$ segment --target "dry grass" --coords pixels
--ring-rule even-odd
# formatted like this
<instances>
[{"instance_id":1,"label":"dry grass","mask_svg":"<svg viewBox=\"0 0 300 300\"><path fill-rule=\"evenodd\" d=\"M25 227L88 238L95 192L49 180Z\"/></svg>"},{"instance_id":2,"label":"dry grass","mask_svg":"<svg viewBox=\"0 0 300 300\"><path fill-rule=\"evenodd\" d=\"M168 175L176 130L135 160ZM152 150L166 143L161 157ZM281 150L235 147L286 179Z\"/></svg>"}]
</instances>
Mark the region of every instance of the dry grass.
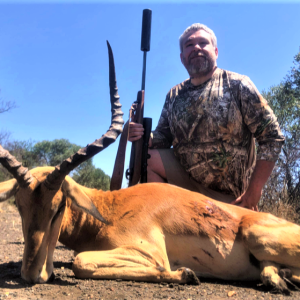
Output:
<instances>
[{"instance_id":1,"label":"dry grass","mask_svg":"<svg viewBox=\"0 0 300 300\"><path fill-rule=\"evenodd\" d=\"M297 224L300 224L300 217L296 210L296 208L294 205L282 202L283 201L279 201L276 203L271 204L273 205L264 205L260 211L267 212L272 214L278 217Z\"/></svg>"}]
</instances>

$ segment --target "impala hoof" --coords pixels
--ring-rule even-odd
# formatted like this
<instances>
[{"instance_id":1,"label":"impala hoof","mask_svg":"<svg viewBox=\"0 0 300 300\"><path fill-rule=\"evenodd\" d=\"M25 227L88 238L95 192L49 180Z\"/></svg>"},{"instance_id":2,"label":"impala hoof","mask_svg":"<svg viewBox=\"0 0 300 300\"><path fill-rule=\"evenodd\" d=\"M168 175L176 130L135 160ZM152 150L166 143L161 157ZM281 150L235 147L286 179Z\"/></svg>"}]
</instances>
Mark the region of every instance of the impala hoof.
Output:
<instances>
[{"instance_id":1,"label":"impala hoof","mask_svg":"<svg viewBox=\"0 0 300 300\"><path fill-rule=\"evenodd\" d=\"M200 285L200 281L196 275L191 269L187 268L181 268L178 270L182 270L182 279L184 280L186 284L195 285Z\"/></svg>"},{"instance_id":2,"label":"impala hoof","mask_svg":"<svg viewBox=\"0 0 300 300\"><path fill-rule=\"evenodd\" d=\"M287 295L291 295L289 294L291 293L286 284L284 280L280 276L276 274L275 276L266 276L262 278L263 283L270 288L271 293L279 293Z\"/></svg>"},{"instance_id":3,"label":"impala hoof","mask_svg":"<svg viewBox=\"0 0 300 300\"><path fill-rule=\"evenodd\" d=\"M284 285L279 285L270 290L271 293L278 294L284 294L288 296L291 295L291 292L286 285L286 284Z\"/></svg>"},{"instance_id":4,"label":"impala hoof","mask_svg":"<svg viewBox=\"0 0 300 300\"><path fill-rule=\"evenodd\" d=\"M280 269L279 274L279 276L282 278L286 278L288 279L292 277L292 273L290 269L286 268L284 269Z\"/></svg>"},{"instance_id":5,"label":"impala hoof","mask_svg":"<svg viewBox=\"0 0 300 300\"><path fill-rule=\"evenodd\" d=\"M53 272L52 273L47 282L50 283L54 281L55 280L55 276Z\"/></svg>"}]
</instances>

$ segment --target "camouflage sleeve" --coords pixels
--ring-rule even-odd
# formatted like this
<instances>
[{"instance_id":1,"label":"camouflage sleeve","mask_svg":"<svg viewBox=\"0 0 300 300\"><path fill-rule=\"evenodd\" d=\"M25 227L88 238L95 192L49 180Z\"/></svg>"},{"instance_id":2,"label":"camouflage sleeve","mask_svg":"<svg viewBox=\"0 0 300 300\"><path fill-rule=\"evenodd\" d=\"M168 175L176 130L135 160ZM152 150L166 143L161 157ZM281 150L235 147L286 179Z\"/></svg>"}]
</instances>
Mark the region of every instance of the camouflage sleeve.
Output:
<instances>
[{"instance_id":1,"label":"camouflage sleeve","mask_svg":"<svg viewBox=\"0 0 300 300\"><path fill-rule=\"evenodd\" d=\"M242 80L240 86L241 107L244 120L249 129L254 135L258 143L257 156L257 160L277 161L284 141L284 137L280 129L275 115L265 99L261 95L255 86L249 78L245 76Z\"/></svg>"},{"instance_id":2,"label":"camouflage sleeve","mask_svg":"<svg viewBox=\"0 0 300 300\"><path fill-rule=\"evenodd\" d=\"M158 124L155 130L151 133L152 139L152 148L170 148L172 144L173 138L170 129L168 118L168 107L169 97L170 93L168 93L164 104Z\"/></svg>"}]
</instances>

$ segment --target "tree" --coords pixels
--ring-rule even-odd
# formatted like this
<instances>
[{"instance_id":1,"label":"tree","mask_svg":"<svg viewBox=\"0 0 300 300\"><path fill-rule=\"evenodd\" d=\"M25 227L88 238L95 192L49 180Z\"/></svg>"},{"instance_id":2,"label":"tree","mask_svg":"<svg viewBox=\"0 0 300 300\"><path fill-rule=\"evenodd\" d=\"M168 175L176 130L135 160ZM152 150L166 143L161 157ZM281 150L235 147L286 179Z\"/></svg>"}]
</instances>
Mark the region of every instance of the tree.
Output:
<instances>
[{"instance_id":1,"label":"tree","mask_svg":"<svg viewBox=\"0 0 300 300\"><path fill-rule=\"evenodd\" d=\"M16 108L16 106L15 102L11 101L2 101L4 100L0 101L0 114L7 112L15 108ZM0 143L1 145L5 144L8 140L10 135L10 133L4 130L1 130L0 133Z\"/></svg>"},{"instance_id":2,"label":"tree","mask_svg":"<svg viewBox=\"0 0 300 300\"><path fill-rule=\"evenodd\" d=\"M70 143L67 139L55 139L57 140L49 141L45 140L41 142L35 143L31 141L17 141L6 143L6 149L20 161L26 167L30 169L40 166L55 166L61 163L65 159L69 157L82 148L78 145ZM90 159L79 166L70 174L76 182L85 186L104 190L108 190L110 186L110 177L104 173L101 169L95 167ZM11 175L0 165L0 182L10 179Z\"/></svg>"},{"instance_id":3,"label":"tree","mask_svg":"<svg viewBox=\"0 0 300 300\"><path fill-rule=\"evenodd\" d=\"M35 155L32 151L33 147L33 142L31 141L7 141L5 145L5 149L7 149L10 153L16 157L18 161L22 162L24 166L30 168L34 167L38 165L36 156ZM1 165L0 166L0 182L3 181L7 180L12 178L11 174Z\"/></svg>"},{"instance_id":4,"label":"tree","mask_svg":"<svg viewBox=\"0 0 300 300\"><path fill-rule=\"evenodd\" d=\"M7 112L16 107L15 102L9 101L0 101L0 114ZM10 133L9 132L4 130L0 130L0 145L2 145L6 146L6 145L8 142L10 135ZM0 182L11 178L10 174L7 172L5 168L0 165Z\"/></svg>"},{"instance_id":5,"label":"tree","mask_svg":"<svg viewBox=\"0 0 300 300\"><path fill-rule=\"evenodd\" d=\"M47 165L54 166L59 164L65 159L69 157L79 150L81 147L78 145L70 143L67 139L58 139L51 141L43 141L35 144L32 149L33 153L38 159L38 165ZM87 187L95 188L104 190L108 190L110 185L110 177L104 173L101 169L95 168L92 162L92 158L78 166L76 169L71 175L75 181Z\"/></svg>"},{"instance_id":6,"label":"tree","mask_svg":"<svg viewBox=\"0 0 300 300\"><path fill-rule=\"evenodd\" d=\"M16 106L15 102L11 101L1 101L0 104L0 114L3 113L10 111L12 109L16 108Z\"/></svg>"},{"instance_id":7,"label":"tree","mask_svg":"<svg viewBox=\"0 0 300 300\"><path fill-rule=\"evenodd\" d=\"M300 51L294 58L293 66L290 71L284 79L279 85L273 86L267 91L264 91L262 94L269 103L275 114L277 116L280 127L286 139L278 161L270 179L269 180L262 198L262 206L271 205L272 202L280 201L293 206L298 210L300 209L300 129Z\"/></svg>"},{"instance_id":8,"label":"tree","mask_svg":"<svg viewBox=\"0 0 300 300\"><path fill-rule=\"evenodd\" d=\"M44 141L36 143L33 148L32 150L34 154L38 157L39 164L37 165L44 165L55 166L62 162L65 159L72 155L80 149L81 147L78 145L70 143L67 139L56 139L52 141L50 141L44 140Z\"/></svg>"},{"instance_id":9,"label":"tree","mask_svg":"<svg viewBox=\"0 0 300 300\"><path fill-rule=\"evenodd\" d=\"M97 168L93 165L91 160L89 160L77 167L73 175L73 179L80 184L85 186L87 187L105 190L109 190L110 188L110 177L104 173L101 169Z\"/></svg>"},{"instance_id":10,"label":"tree","mask_svg":"<svg viewBox=\"0 0 300 300\"><path fill-rule=\"evenodd\" d=\"M0 143L1 145L5 145L8 141L10 136L10 133L8 131L2 130L0 132Z\"/></svg>"}]
</instances>

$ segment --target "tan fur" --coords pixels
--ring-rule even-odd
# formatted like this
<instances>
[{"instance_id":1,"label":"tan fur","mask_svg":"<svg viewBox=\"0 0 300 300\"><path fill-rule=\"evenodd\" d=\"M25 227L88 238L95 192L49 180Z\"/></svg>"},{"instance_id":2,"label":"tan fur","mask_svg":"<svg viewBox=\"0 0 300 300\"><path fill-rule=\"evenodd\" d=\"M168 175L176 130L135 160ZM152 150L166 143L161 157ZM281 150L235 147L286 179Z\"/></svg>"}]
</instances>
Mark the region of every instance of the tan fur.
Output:
<instances>
[{"instance_id":1,"label":"tan fur","mask_svg":"<svg viewBox=\"0 0 300 300\"><path fill-rule=\"evenodd\" d=\"M4 182L0 184L0 202L2 202L8 199L13 196L16 192L18 187L17 181L15 179L11 179L11 180Z\"/></svg>"},{"instance_id":2,"label":"tan fur","mask_svg":"<svg viewBox=\"0 0 300 300\"><path fill-rule=\"evenodd\" d=\"M13 190L23 223L25 247L22 269L22 275L26 280L36 282L45 282L53 272L52 256L57 239L67 246L79 253L75 259L73 268L75 275L81 278L102 278L113 279L117 278L140 281L189 283L195 281L192 270L199 276L235 280L250 280L262 278L263 283L286 293L287 287L278 274L281 268L289 268L292 273L290 280L299 281L300 267L300 227L296 225L268 214L255 212L235 206L215 201L205 196L170 185L157 183L141 184L133 187L112 192L86 188L74 182L71 178L67 176L59 191L48 190L43 183L47 175L53 168L45 167L31 170L34 180L27 189L16 188L14 182L0 183L0 195L11 195ZM96 206L99 212L108 223L107 225L97 220L92 206ZM90 211L95 217L83 212Z\"/></svg>"}]
</instances>

